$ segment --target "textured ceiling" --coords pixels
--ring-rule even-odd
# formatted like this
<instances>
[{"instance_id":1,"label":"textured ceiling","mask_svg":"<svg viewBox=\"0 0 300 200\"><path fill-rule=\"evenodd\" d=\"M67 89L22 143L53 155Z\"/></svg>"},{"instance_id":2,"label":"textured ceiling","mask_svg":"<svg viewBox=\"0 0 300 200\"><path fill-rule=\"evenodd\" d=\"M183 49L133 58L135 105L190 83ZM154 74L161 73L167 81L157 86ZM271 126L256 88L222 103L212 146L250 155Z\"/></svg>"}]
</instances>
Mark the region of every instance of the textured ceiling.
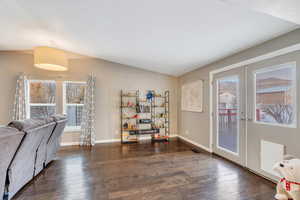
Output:
<instances>
[{"instance_id":1,"label":"textured ceiling","mask_svg":"<svg viewBox=\"0 0 300 200\"><path fill-rule=\"evenodd\" d=\"M297 26L293 23L239 6L219 0L191 0L187 1L177 0L88 0L81 1L67 0L53 0L49 1L33 0L1 0L0 5L0 23L1 29L0 50L24 50L31 49L36 46L44 45L58 48L88 56L96 57L111 61L166 74L177 76L237 52L258 44L295 29Z\"/></svg>"}]
</instances>

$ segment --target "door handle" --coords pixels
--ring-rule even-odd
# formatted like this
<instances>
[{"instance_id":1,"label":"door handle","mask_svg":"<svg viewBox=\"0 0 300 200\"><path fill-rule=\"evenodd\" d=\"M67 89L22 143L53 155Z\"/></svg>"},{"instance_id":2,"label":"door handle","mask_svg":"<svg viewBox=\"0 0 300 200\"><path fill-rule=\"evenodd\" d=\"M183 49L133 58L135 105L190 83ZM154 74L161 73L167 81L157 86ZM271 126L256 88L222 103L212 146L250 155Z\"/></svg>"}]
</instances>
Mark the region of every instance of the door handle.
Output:
<instances>
[{"instance_id":1,"label":"door handle","mask_svg":"<svg viewBox=\"0 0 300 200\"><path fill-rule=\"evenodd\" d=\"M254 119L250 118L246 118L242 117L239 119L242 121L252 121Z\"/></svg>"},{"instance_id":2,"label":"door handle","mask_svg":"<svg viewBox=\"0 0 300 200\"><path fill-rule=\"evenodd\" d=\"M242 112L240 114L240 120L242 121L246 121L248 119L245 118L245 114L246 113Z\"/></svg>"}]
</instances>

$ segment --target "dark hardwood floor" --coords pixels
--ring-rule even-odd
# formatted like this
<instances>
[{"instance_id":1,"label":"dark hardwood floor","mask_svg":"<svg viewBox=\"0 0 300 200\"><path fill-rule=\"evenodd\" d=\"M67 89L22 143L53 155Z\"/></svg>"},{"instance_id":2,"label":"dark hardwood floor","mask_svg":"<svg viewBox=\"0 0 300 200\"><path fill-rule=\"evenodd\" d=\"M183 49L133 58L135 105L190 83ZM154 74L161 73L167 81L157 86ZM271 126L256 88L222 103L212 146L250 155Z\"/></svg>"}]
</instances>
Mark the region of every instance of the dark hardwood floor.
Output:
<instances>
[{"instance_id":1,"label":"dark hardwood floor","mask_svg":"<svg viewBox=\"0 0 300 200\"><path fill-rule=\"evenodd\" d=\"M205 153L194 153L189 146L177 140L167 143L169 144L161 143L152 144L150 143L121 145L117 143L113 144L99 144L92 148L68 147L63 148L59 154L58 160L51 163L48 168L20 191L14 199L17 200L76 200L106 200L110 199L117 200L272 200L275 193L275 185L267 180L257 176L230 162L216 156Z\"/></svg>"}]
</instances>

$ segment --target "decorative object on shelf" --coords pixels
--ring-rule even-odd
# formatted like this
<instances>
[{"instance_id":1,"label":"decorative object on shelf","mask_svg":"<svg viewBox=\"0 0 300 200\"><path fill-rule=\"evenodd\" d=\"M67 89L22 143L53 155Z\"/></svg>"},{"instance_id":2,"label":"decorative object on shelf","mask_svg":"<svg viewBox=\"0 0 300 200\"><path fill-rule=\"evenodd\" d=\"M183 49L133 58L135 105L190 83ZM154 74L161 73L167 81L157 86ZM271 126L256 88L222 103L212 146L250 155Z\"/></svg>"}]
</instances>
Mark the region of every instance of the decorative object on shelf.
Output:
<instances>
[{"instance_id":1,"label":"decorative object on shelf","mask_svg":"<svg viewBox=\"0 0 300 200\"><path fill-rule=\"evenodd\" d=\"M148 91L142 95L139 90L126 92L121 91L121 139L122 143L138 142L140 135L151 135L152 141L167 141L169 138L169 91L164 92L163 94L157 93L152 90ZM135 109L128 109L128 107L133 108L135 105ZM130 104L127 103L130 102Z\"/></svg>"},{"instance_id":2,"label":"decorative object on shelf","mask_svg":"<svg viewBox=\"0 0 300 200\"><path fill-rule=\"evenodd\" d=\"M189 83L183 85L181 89L181 99L182 103L181 107L182 111L201 112L203 112L203 80L199 80Z\"/></svg>"},{"instance_id":3,"label":"decorative object on shelf","mask_svg":"<svg viewBox=\"0 0 300 200\"><path fill-rule=\"evenodd\" d=\"M122 95L125 97L136 97L137 94L135 93L129 92L127 92Z\"/></svg>"},{"instance_id":4,"label":"decorative object on shelf","mask_svg":"<svg viewBox=\"0 0 300 200\"><path fill-rule=\"evenodd\" d=\"M132 102L129 101L123 105L123 107L134 108L135 108L135 104Z\"/></svg>"},{"instance_id":5,"label":"decorative object on shelf","mask_svg":"<svg viewBox=\"0 0 300 200\"><path fill-rule=\"evenodd\" d=\"M139 123L143 124L144 122L144 124L148 123L152 123L152 120L150 119L141 119L140 118Z\"/></svg>"},{"instance_id":6,"label":"decorative object on shelf","mask_svg":"<svg viewBox=\"0 0 300 200\"><path fill-rule=\"evenodd\" d=\"M129 126L127 122L126 121L123 125L123 127L124 129L128 129Z\"/></svg>"},{"instance_id":7,"label":"decorative object on shelf","mask_svg":"<svg viewBox=\"0 0 300 200\"><path fill-rule=\"evenodd\" d=\"M136 112L139 113L150 113L151 108L150 107L149 105L145 105L137 104L136 110L137 108Z\"/></svg>"},{"instance_id":8,"label":"decorative object on shelf","mask_svg":"<svg viewBox=\"0 0 300 200\"><path fill-rule=\"evenodd\" d=\"M148 91L147 95L146 96L147 100L151 100L153 97L153 92L152 91Z\"/></svg>"},{"instance_id":9,"label":"decorative object on shelf","mask_svg":"<svg viewBox=\"0 0 300 200\"><path fill-rule=\"evenodd\" d=\"M158 113L156 116L156 118L165 118L165 113Z\"/></svg>"},{"instance_id":10,"label":"decorative object on shelf","mask_svg":"<svg viewBox=\"0 0 300 200\"><path fill-rule=\"evenodd\" d=\"M169 140L169 136L167 135L154 134L152 137L152 140L155 141L168 141Z\"/></svg>"},{"instance_id":11,"label":"decorative object on shelf","mask_svg":"<svg viewBox=\"0 0 300 200\"><path fill-rule=\"evenodd\" d=\"M136 114L131 118L136 119L139 117L138 114Z\"/></svg>"},{"instance_id":12,"label":"decorative object on shelf","mask_svg":"<svg viewBox=\"0 0 300 200\"><path fill-rule=\"evenodd\" d=\"M95 96L96 78L93 73L89 75L87 83L87 87L85 91L84 102L84 106L82 116L81 132L80 139L80 145L83 146L93 146L95 143Z\"/></svg>"},{"instance_id":13,"label":"decorative object on shelf","mask_svg":"<svg viewBox=\"0 0 300 200\"><path fill-rule=\"evenodd\" d=\"M27 94L26 96L27 89L27 85L26 83L27 79L25 75L24 74L20 74L17 79L15 95L14 99L13 112L13 120L25 120L26 118L26 102Z\"/></svg>"},{"instance_id":14,"label":"decorative object on shelf","mask_svg":"<svg viewBox=\"0 0 300 200\"><path fill-rule=\"evenodd\" d=\"M67 71L68 69L68 60L66 56L64 51L63 50L47 47L45 47L41 46L43 47L38 47L34 48L34 67L35 65L38 69L39 68L52 71Z\"/></svg>"}]
</instances>

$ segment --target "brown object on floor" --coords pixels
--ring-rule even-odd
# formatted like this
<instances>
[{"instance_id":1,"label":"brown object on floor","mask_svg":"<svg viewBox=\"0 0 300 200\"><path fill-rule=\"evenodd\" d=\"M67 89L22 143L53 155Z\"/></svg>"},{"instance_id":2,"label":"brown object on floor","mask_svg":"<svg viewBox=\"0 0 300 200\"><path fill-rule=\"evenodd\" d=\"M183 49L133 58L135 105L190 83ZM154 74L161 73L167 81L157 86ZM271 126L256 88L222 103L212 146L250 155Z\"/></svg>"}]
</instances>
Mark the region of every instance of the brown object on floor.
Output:
<instances>
[{"instance_id":1,"label":"brown object on floor","mask_svg":"<svg viewBox=\"0 0 300 200\"><path fill-rule=\"evenodd\" d=\"M66 147L59 152L60 159L51 163L43 172L26 186L14 199L23 200L104 200L110 199L119 200L238 200L272 200L275 193L275 184L255 175L240 167L230 162L218 157L204 152L200 153L195 153L191 151L191 147L178 140L173 140L168 143L155 143L147 142L139 144L98 144L94 148Z\"/></svg>"}]
</instances>

